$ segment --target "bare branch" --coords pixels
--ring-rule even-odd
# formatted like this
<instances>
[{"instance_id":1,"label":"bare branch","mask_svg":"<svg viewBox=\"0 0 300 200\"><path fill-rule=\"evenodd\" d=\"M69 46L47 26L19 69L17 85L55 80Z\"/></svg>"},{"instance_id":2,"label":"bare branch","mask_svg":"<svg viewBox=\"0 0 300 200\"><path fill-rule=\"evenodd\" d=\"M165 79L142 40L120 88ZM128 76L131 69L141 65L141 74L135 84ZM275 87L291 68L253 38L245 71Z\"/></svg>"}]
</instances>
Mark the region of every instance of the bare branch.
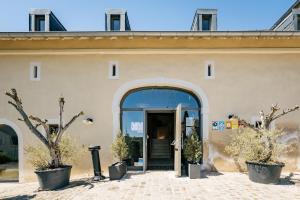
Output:
<instances>
[{"instance_id":1,"label":"bare branch","mask_svg":"<svg viewBox=\"0 0 300 200\"><path fill-rule=\"evenodd\" d=\"M36 123L35 128L37 128L43 124L37 124Z\"/></svg>"},{"instance_id":2,"label":"bare branch","mask_svg":"<svg viewBox=\"0 0 300 200\"><path fill-rule=\"evenodd\" d=\"M45 120L47 119L43 120L37 117L35 117L31 115L30 117L29 115L29 119L33 120L33 121L37 122L36 126L35 126L36 128L41 125L42 125L43 129L44 128L48 142L50 143L51 142L50 135L51 134L49 128L48 123L47 125L47 120Z\"/></svg>"},{"instance_id":3,"label":"bare branch","mask_svg":"<svg viewBox=\"0 0 300 200\"><path fill-rule=\"evenodd\" d=\"M29 119L29 118L23 109L21 99L18 97L17 92L15 89L11 89L11 92L5 92L6 95L11 98L14 102L9 101L8 103L12 105L20 114L22 116L23 120L28 127L34 135L36 135L41 141L43 143L49 148L49 143L45 137L44 137L42 133L40 133L37 129L31 122Z\"/></svg>"},{"instance_id":4,"label":"bare branch","mask_svg":"<svg viewBox=\"0 0 300 200\"><path fill-rule=\"evenodd\" d=\"M299 106L297 105L292 108L286 109L288 110L282 110L284 111L280 114L274 117L273 120L275 120L283 116L288 114L289 113L293 112L299 109Z\"/></svg>"},{"instance_id":5,"label":"bare branch","mask_svg":"<svg viewBox=\"0 0 300 200\"><path fill-rule=\"evenodd\" d=\"M10 101L8 101L8 103L17 109L17 105L14 103Z\"/></svg>"},{"instance_id":6,"label":"bare branch","mask_svg":"<svg viewBox=\"0 0 300 200\"><path fill-rule=\"evenodd\" d=\"M239 125L240 125L251 129L255 131L256 132L260 132L259 129L260 128L257 128L253 125L242 119L239 119L238 117Z\"/></svg>"},{"instance_id":7,"label":"bare branch","mask_svg":"<svg viewBox=\"0 0 300 200\"><path fill-rule=\"evenodd\" d=\"M63 134L72 123L79 117L84 114L82 110L81 112L74 116L62 129L57 136L55 143L56 144L58 144L60 141Z\"/></svg>"},{"instance_id":8,"label":"bare branch","mask_svg":"<svg viewBox=\"0 0 300 200\"><path fill-rule=\"evenodd\" d=\"M280 106L279 108L278 104L274 105L272 105L271 108L271 112L268 116L267 114L267 119L268 117L271 121L273 119L273 115L274 116L276 112L280 110Z\"/></svg>"}]
</instances>

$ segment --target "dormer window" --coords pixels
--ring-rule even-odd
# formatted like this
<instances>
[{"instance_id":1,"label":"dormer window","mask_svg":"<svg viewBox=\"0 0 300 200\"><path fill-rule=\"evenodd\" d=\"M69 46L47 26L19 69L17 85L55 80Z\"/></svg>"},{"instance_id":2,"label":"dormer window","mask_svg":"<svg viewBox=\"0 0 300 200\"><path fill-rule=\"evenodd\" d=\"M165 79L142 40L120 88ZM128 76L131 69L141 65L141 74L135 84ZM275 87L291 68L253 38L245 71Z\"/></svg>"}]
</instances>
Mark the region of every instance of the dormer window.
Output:
<instances>
[{"instance_id":1,"label":"dormer window","mask_svg":"<svg viewBox=\"0 0 300 200\"><path fill-rule=\"evenodd\" d=\"M45 31L45 16L43 15L36 15L35 18L35 31Z\"/></svg>"},{"instance_id":2,"label":"dormer window","mask_svg":"<svg viewBox=\"0 0 300 200\"><path fill-rule=\"evenodd\" d=\"M29 15L29 31L33 31L31 32L37 31L41 32L56 31L66 31L65 27L64 27L51 11L52 10L44 9L31 9Z\"/></svg>"},{"instance_id":3,"label":"dormer window","mask_svg":"<svg viewBox=\"0 0 300 200\"><path fill-rule=\"evenodd\" d=\"M127 12L126 10L118 9L109 9L111 10L107 10L105 14L106 22L105 27L107 32L108 31L131 31L128 17Z\"/></svg>"},{"instance_id":4,"label":"dormer window","mask_svg":"<svg viewBox=\"0 0 300 200\"><path fill-rule=\"evenodd\" d=\"M196 12L191 29L193 31L217 31L217 10L215 9L198 9Z\"/></svg>"},{"instance_id":5,"label":"dormer window","mask_svg":"<svg viewBox=\"0 0 300 200\"><path fill-rule=\"evenodd\" d=\"M121 29L120 24L121 26L120 21L120 15L111 15L111 30L114 31L120 31L120 27Z\"/></svg>"}]
</instances>

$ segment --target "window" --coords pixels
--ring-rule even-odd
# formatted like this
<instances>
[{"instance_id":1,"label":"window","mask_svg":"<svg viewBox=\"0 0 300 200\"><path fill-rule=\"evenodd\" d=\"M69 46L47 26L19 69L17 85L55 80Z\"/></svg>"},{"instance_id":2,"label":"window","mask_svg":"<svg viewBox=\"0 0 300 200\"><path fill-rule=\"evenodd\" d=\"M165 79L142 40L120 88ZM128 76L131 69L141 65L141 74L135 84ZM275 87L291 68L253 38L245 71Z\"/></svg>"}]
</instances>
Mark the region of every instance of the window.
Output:
<instances>
[{"instance_id":1,"label":"window","mask_svg":"<svg viewBox=\"0 0 300 200\"><path fill-rule=\"evenodd\" d=\"M118 62L112 61L114 62L110 62L109 67L109 79L119 79L119 69Z\"/></svg>"},{"instance_id":2,"label":"window","mask_svg":"<svg viewBox=\"0 0 300 200\"><path fill-rule=\"evenodd\" d=\"M43 15L36 15L35 18L35 31L45 31L45 16Z\"/></svg>"},{"instance_id":3,"label":"window","mask_svg":"<svg viewBox=\"0 0 300 200\"><path fill-rule=\"evenodd\" d=\"M203 31L207 31L211 30L211 26L212 16L210 15L203 15L202 18L202 29Z\"/></svg>"},{"instance_id":4,"label":"window","mask_svg":"<svg viewBox=\"0 0 300 200\"><path fill-rule=\"evenodd\" d=\"M40 67L40 63L31 63L30 66L30 80L33 81L38 81L40 80L40 76L41 72L39 71L41 71Z\"/></svg>"},{"instance_id":5,"label":"window","mask_svg":"<svg viewBox=\"0 0 300 200\"><path fill-rule=\"evenodd\" d=\"M210 64L206 67L208 67L208 75L210 78L212 74L211 71L211 64Z\"/></svg>"},{"instance_id":6,"label":"window","mask_svg":"<svg viewBox=\"0 0 300 200\"><path fill-rule=\"evenodd\" d=\"M214 63L213 61L207 61L205 64L205 79L213 79L215 78Z\"/></svg>"},{"instance_id":7,"label":"window","mask_svg":"<svg viewBox=\"0 0 300 200\"><path fill-rule=\"evenodd\" d=\"M297 30L300 31L300 14L298 14L297 17Z\"/></svg>"},{"instance_id":8,"label":"window","mask_svg":"<svg viewBox=\"0 0 300 200\"><path fill-rule=\"evenodd\" d=\"M120 31L120 15L111 15L111 30L114 31Z\"/></svg>"},{"instance_id":9,"label":"window","mask_svg":"<svg viewBox=\"0 0 300 200\"><path fill-rule=\"evenodd\" d=\"M190 134L193 126L195 126L198 133L201 139L201 104L197 97L193 94L187 91L178 88L162 87L149 87L145 88L141 88L130 91L124 96L120 104L120 125L122 132L129 143L129 157L132 161L126 164L133 170L138 170L140 166L136 165L140 157L143 158L143 146L144 128L145 118L144 112L147 108L160 110L167 109L175 111L178 104L182 104L182 110L181 117L183 136L183 140Z\"/></svg>"}]
</instances>

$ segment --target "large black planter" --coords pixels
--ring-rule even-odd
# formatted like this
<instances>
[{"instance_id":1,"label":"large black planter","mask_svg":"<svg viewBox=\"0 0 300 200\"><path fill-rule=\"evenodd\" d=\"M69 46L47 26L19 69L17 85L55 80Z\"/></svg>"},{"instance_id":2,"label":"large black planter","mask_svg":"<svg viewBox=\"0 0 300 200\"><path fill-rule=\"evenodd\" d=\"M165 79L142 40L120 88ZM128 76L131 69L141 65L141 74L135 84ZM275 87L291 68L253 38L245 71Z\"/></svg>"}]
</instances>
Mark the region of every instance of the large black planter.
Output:
<instances>
[{"instance_id":1,"label":"large black planter","mask_svg":"<svg viewBox=\"0 0 300 200\"><path fill-rule=\"evenodd\" d=\"M127 172L127 167L126 162L118 162L110 166L109 167L109 176L110 180L118 180L122 178Z\"/></svg>"},{"instance_id":2,"label":"large black planter","mask_svg":"<svg viewBox=\"0 0 300 200\"><path fill-rule=\"evenodd\" d=\"M246 162L248 171L249 179L254 182L266 184L275 184L279 182L282 169L284 167L284 163L272 164L267 164L251 162Z\"/></svg>"},{"instance_id":3,"label":"large black planter","mask_svg":"<svg viewBox=\"0 0 300 200\"><path fill-rule=\"evenodd\" d=\"M71 171L72 166L64 166L66 167L51 169L36 171L34 172L37 174L38 180L40 187L41 190L53 190L61 188L69 184L70 177Z\"/></svg>"}]
</instances>

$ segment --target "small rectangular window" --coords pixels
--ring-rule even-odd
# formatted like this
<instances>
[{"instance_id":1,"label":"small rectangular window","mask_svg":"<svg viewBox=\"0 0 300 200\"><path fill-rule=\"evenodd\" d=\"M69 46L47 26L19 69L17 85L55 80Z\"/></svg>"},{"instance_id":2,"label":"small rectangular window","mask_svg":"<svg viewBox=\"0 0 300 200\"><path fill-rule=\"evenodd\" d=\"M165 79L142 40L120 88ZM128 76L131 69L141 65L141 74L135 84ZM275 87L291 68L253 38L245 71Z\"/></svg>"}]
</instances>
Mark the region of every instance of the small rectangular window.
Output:
<instances>
[{"instance_id":1,"label":"small rectangular window","mask_svg":"<svg viewBox=\"0 0 300 200\"><path fill-rule=\"evenodd\" d=\"M211 30L211 27L212 15L203 15L202 18L202 29L203 31L207 31Z\"/></svg>"},{"instance_id":2,"label":"small rectangular window","mask_svg":"<svg viewBox=\"0 0 300 200\"><path fill-rule=\"evenodd\" d=\"M35 31L45 31L45 16L43 15L36 15L35 18Z\"/></svg>"},{"instance_id":3,"label":"small rectangular window","mask_svg":"<svg viewBox=\"0 0 300 200\"><path fill-rule=\"evenodd\" d=\"M214 62L212 61L207 61L205 64L205 79L214 79L215 77L215 71Z\"/></svg>"},{"instance_id":4,"label":"small rectangular window","mask_svg":"<svg viewBox=\"0 0 300 200\"><path fill-rule=\"evenodd\" d=\"M120 15L111 15L111 30L114 31L120 31Z\"/></svg>"},{"instance_id":5,"label":"small rectangular window","mask_svg":"<svg viewBox=\"0 0 300 200\"><path fill-rule=\"evenodd\" d=\"M113 65L112 68L112 76L116 76L116 65Z\"/></svg>"},{"instance_id":6,"label":"small rectangular window","mask_svg":"<svg viewBox=\"0 0 300 200\"><path fill-rule=\"evenodd\" d=\"M35 79L38 78L38 66L34 66L34 72L33 73L35 74L33 75Z\"/></svg>"},{"instance_id":7,"label":"small rectangular window","mask_svg":"<svg viewBox=\"0 0 300 200\"><path fill-rule=\"evenodd\" d=\"M38 81L40 80L41 72L41 67L40 63L31 63L30 66L30 80L33 81Z\"/></svg>"},{"instance_id":8,"label":"small rectangular window","mask_svg":"<svg viewBox=\"0 0 300 200\"><path fill-rule=\"evenodd\" d=\"M297 16L297 30L300 31L300 14L298 15Z\"/></svg>"},{"instance_id":9,"label":"small rectangular window","mask_svg":"<svg viewBox=\"0 0 300 200\"><path fill-rule=\"evenodd\" d=\"M211 74L211 65L209 63L208 68L208 75L210 78Z\"/></svg>"},{"instance_id":10,"label":"small rectangular window","mask_svg":"<svg viewBox=\"0 0 300 200\"><path fill-rule=\"evenodd\" d=\"M112 62L110 62L109 65L109 79L119 79L119 69L118 62L114 61Z\"/></svg>"}]
</instances>

